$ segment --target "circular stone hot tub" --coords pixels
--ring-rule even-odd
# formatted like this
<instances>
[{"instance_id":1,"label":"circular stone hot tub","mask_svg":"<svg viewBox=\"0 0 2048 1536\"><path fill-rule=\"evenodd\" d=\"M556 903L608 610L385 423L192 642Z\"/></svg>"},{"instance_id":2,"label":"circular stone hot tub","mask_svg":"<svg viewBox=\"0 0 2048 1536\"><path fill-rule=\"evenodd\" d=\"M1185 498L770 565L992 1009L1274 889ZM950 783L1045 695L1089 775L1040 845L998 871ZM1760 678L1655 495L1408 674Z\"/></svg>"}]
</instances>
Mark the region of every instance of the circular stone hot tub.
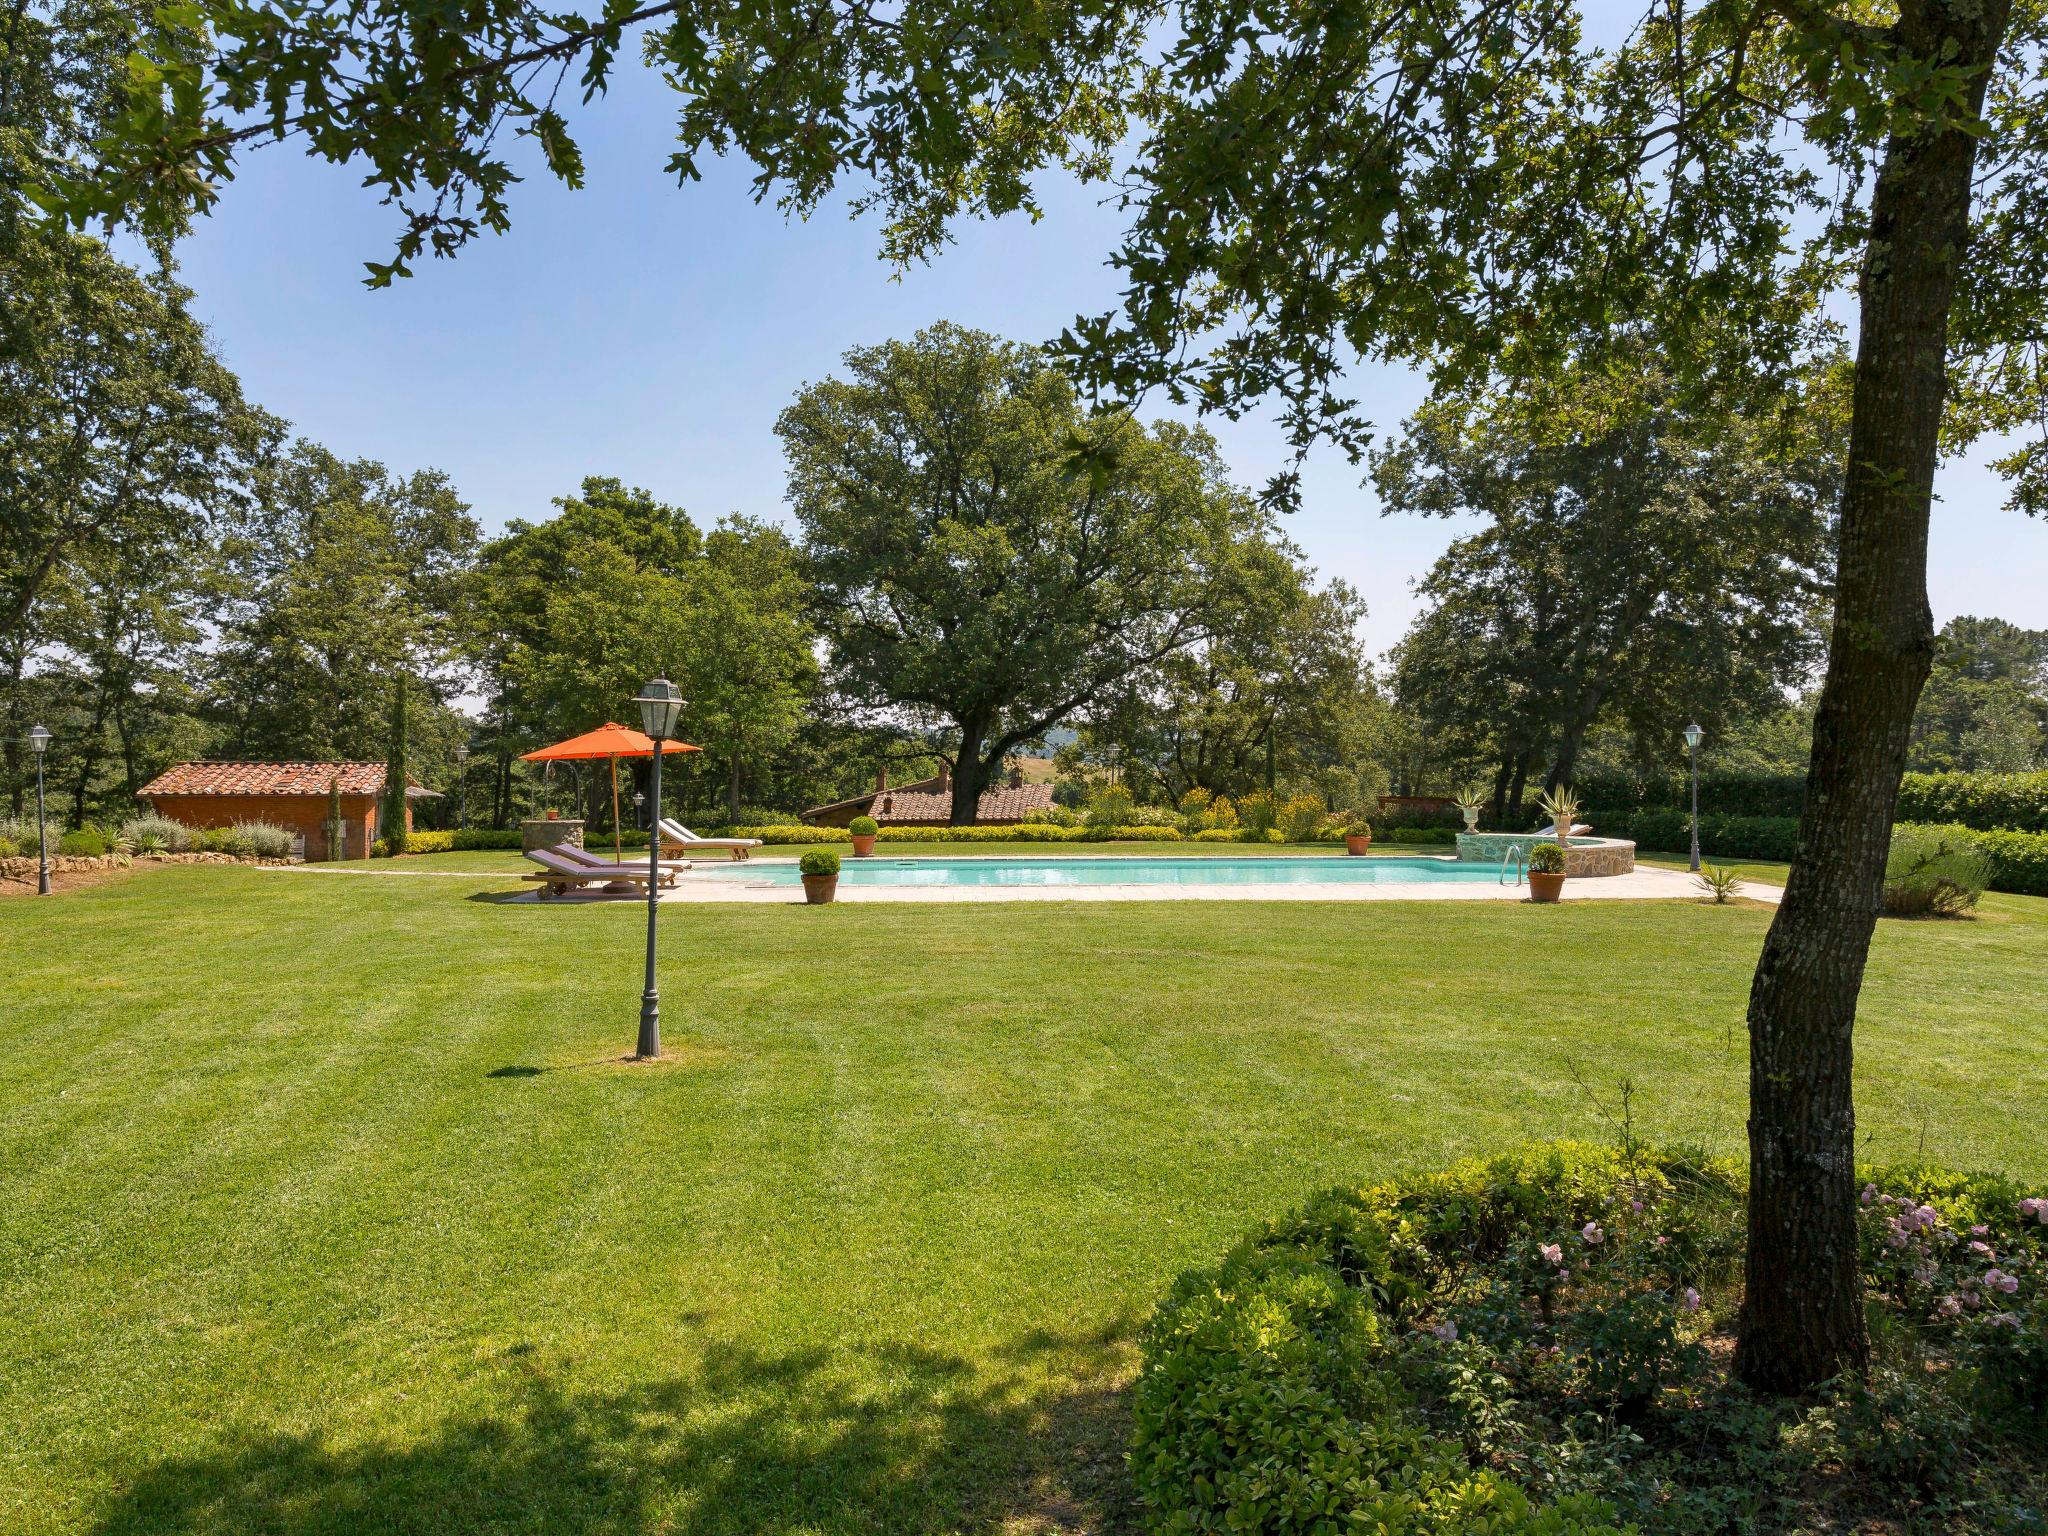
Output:
<instances>
[{"instance_id":1,"label":"circular stone hot tub","mask_svg":"<svg viewBox=\"0 0 2048 1536\"><path fill-rule=\"evenodd\" d=\"M1591 837L1572 837L1566 846L1566 874L1582 878L1630 874L1635 868L1635 845L1632 841ZM1497 864L1518 848L1525 860L1529 849L1539 842L1555 842L1554 833L1459 833L1456 839L1458 861Z\"/></svg>"}]
</instances>

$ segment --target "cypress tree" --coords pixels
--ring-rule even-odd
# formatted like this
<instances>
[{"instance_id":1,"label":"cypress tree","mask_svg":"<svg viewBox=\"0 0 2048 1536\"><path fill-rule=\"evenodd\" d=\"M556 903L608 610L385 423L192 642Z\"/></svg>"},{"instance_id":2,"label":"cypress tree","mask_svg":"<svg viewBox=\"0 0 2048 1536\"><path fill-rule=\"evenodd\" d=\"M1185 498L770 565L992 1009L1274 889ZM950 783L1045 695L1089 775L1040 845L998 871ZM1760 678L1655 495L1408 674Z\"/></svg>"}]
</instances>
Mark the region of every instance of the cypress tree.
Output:
<instances>
[{"instance_id":1,"label":"cypress tree","mask_svg":"<svg viewBox=\"0 0 2048 1536\"><path fill-rule=\"evenodd\" d=\"M385 822L385 837L393 854L404 853L407 839L406 809L407 769L407 693L405 676L401 673L394 677L391 704L390 728L386 767L384 816Z\"/></svg>"}]
</instances>

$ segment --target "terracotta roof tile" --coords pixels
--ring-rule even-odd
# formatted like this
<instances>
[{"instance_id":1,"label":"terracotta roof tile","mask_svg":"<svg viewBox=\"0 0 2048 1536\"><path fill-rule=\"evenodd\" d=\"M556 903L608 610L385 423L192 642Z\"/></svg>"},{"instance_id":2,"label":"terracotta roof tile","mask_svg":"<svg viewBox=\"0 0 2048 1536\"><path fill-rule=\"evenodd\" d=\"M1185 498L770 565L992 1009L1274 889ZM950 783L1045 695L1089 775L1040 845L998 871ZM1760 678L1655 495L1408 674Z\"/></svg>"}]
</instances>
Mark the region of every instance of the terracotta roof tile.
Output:
<instances>
[{"instance_id":1,"label":"terracotta roof tile","mask_svg":"<svg viewBox=\"0 0 2048 1536\"><path fill-rule=\"evenodd\" d=\"M186 795L327 795L331 781L338 781L341 792L349 795L376 794L384 788L386 769L382 762L289 762L189 761L174 765L138 791L138 798Z\"/></svg>"},{"instance_id":2,"label":"terracotta roof tile","mask_svg":"<svg viewBox=\"0 0 2048 1536\"><path fill-rule=\"evenodd\" d=\"M885 791L875 797L868 813L884 825L942 825L949 821L952 809L950 792L915 788ZM1025 822L1049 814L1053 804L1051 784L1037 784L1018 787L1002 786L984 790L980 795L976 821L987 824Z\"/></svg>"}]
</instances>

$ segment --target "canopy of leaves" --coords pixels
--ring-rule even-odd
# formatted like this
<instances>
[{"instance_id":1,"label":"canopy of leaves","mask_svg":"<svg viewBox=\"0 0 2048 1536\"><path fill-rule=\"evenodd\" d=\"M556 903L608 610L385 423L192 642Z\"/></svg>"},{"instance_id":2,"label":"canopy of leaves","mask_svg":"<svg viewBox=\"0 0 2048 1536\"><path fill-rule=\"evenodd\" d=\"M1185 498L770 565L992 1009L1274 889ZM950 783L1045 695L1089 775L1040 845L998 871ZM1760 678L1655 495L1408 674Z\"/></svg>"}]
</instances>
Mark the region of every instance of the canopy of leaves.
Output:
<instances>
[{"instance_id":1,"label":"canopy of leaves","mask_svg":"<svg viewBox=\"0 0 2048 1536\"><path fill-rule=\"evenodd\" d=\"M1211 439L1171 422L1146 430L1124 415L1087 417L1067 380L1029 350L945 324L907 341L849 352L845 376L807 387L777 422L790 461L790 491L840 687L868 704L946 720L958 727L963 770L1002 759L1134 675L1210 634L1269 556L1269 522L1227 479Z\"/></svg>"}]
</instances>

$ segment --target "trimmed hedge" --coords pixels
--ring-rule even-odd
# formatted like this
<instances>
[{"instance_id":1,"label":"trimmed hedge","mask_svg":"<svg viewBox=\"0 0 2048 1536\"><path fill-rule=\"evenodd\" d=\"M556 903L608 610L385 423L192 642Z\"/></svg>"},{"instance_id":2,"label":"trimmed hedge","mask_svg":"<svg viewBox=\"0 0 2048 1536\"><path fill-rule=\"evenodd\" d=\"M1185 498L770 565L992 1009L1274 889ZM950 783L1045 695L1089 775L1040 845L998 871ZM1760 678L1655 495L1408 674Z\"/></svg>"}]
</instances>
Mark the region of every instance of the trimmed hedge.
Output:
<instances>
[{"instance_id":1,"label":"trimmed hedge","mask_svg":"<svg viewBox=\"0 0 2048 1536\"><path fill-rule=\"evenodd\" d=\"M2048 772L1998 774L1971 773L1906 774L1902 782L1897 815L1900 821L1961 825L1979 831L2003 831L2048 833Z\"/></svg>"},{"instance_id":2,"label":"trimmed hedge","mask_svg":"<svg viewBox=\"0 0 2048 1536\"><path fill-rule=\"evenodd\" d=\"M1990 889L2006 893L2048 896L2048 833L1984 830L1957 823L1932 824L1932 830L1964 831L1992 857L1995 867ZM1793 817L1701 816L1701 851L1721 860L1739 859L1790 860L1796 852L1798 821ZM1688 817L1676 811L1647 811L1628 815L1608 816L1594 822L1595 834L1631 839L1645 852L1688 852ZM1900 822L1898 827L1931 825ZM1968 775L1947 775L1938 777L1964 778Z\"/></svg>"},{"instance_id":3,"label":"trimmed hedge","mask_svg":"<svg viewBox=\"0 0 2048 1536\"><path fill-rule=\"evenodd\" d=\"M2048 771L2017 773L1907 773L1903 779L1895 818L1902 822L1956 824L1979 830L2048 832ZM1738 817L1798 817L1804 805L1804 775L1701 775L1701 802L1716 814ZM1684 813L1689 804L1690 783L1683 773L1650 780L1611 776L1586 776L1574 786L1597 826L1620 815L1663 810Z\"/></svg>"},{"instance_id":4,"label":"trimmed hedge","mask_svg":"<svg viewBox=\"0 0 2048 1536\"><path fill-rule=\"evenodd\" d=\"M1971 829L1971 836L1992 858L1995 867L1990 889L1997 891L2048 897L2048 832L2032 832Z\"/></svg>"}]
</instances>

